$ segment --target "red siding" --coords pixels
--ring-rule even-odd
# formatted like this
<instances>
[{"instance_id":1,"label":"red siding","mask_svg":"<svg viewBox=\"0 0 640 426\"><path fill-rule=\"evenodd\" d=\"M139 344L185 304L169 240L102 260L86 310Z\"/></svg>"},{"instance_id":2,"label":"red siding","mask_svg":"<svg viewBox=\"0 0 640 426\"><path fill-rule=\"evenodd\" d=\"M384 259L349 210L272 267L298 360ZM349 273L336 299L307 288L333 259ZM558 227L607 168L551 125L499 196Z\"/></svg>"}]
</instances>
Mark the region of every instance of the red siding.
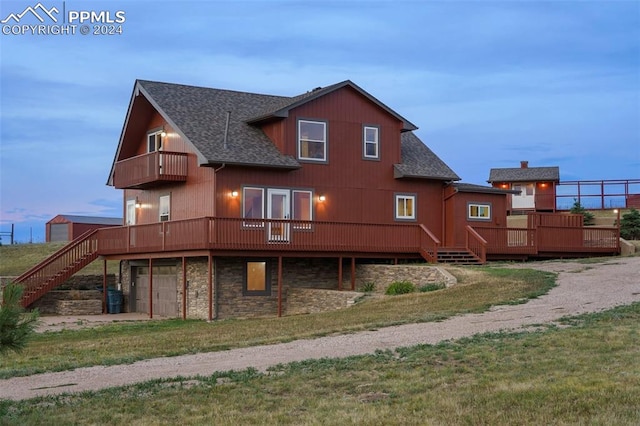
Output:
<instances>
[{"instance_id":1,"label":"red siding","mask_svg":"<svg viewBox=\"0 0 640 426\"><path fill-rule=\"evenodd\" d=\"M488 228L500 228L506 226L506 211L507 195L496 194L459 192L446 200L446 229L444 241L444 245L450 247L461 247L465 246L465 229L468 224L475 229ZM468 203L491 204L491 220L478 220L468 219Z\"/></svg>"}]
</instances>

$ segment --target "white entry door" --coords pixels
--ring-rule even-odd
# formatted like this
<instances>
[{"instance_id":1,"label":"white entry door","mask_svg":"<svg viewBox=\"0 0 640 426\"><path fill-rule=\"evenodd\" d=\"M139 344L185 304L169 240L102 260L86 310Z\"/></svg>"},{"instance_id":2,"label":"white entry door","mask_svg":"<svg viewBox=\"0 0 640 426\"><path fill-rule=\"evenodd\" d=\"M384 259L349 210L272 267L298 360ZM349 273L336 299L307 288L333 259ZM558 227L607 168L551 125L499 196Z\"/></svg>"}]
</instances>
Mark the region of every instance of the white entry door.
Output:
<instances>
[{"instance_id":1,"label":"white entry door","mask_svg":"<svg viewBox=\"0 0 640 426\"><path fill-rule=\"evenodd\" d=\"M290 219L290 191L282 189L267 189L267 219L279 219L286 220ZM267 228L267 237L269 242L289 242L290 224L285 222L273 222L269 221L269 225Z\"/></svg>"},{"instance_id":2,"label":"white entry door","mask_svg":"<svg viewBox=\"0 0 640 426\"><path fill-rule=\"evenodd\" d=\"M512 209L535 209L535 185L532 183L524 183L522 184L514 184L512 189L521 191L521 194L512 194Z\"/></svg>"}]
</instances>

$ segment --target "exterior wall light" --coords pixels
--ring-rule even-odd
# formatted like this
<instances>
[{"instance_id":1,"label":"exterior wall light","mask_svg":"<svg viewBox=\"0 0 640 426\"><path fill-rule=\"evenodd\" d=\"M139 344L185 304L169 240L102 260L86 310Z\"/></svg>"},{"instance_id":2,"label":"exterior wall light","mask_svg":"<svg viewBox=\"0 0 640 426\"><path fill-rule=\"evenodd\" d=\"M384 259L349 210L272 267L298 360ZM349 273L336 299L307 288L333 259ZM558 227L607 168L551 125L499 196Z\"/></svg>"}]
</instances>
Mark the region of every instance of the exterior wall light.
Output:
<instances>
[{"instance_id":1,"label":"exterior wall light","mask_svg":"<svg viewBox=\"0 0 640 426\"><path fill-rule=\"evenodd\" d=\"M236 198L238 195L238 191L235 191L235 190L230 193L230 194L232 198Z\"/></svg>"},{"instance_id":2,"label":"exterior wall light","mask_svg":"<svg viewBox=\"0 0 640 426\"><path fill-rule=\"evenodd\" d=\"M324 202L326 199L325 195L319 195L318 199L320 203L321 202Z\"/></svg>"}]
</instances>

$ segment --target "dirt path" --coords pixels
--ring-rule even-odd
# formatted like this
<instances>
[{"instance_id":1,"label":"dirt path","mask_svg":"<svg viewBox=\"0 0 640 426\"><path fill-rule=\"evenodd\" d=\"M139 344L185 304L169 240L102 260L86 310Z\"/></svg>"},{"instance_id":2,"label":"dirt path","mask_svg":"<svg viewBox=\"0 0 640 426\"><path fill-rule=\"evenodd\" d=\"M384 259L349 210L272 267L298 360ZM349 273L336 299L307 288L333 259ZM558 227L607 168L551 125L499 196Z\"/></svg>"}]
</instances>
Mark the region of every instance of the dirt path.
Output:
<instances>
[{"instance_id":1,"label":"dirt path","mask_svg":"<svg viewBox=\"0 0 640 426\"><path fill-rule=\"evenodd\" d=\"M599 311L617 306L640 301L640 257L610 259L604 263L588 264L569 262L546 262L522 265L559 273L558 286L544 296L521 305L496 306L486 313L463 315L435 323L411 324L352 334L225 351L146 360L127 365L88 367L65 372L40 374L31 376L0 380L0 398L20 400L38 396L92 390L135 383L153 379L181 376L210 375L218 371L239 370L253 367L262 371L277 364L326 357L342 357L371 353L378 349L382 350L425 343L433 344L441 341L471 336L478 333L520 329L532 325L552 322L564 316Z\"/></svg>"}]
</instances>

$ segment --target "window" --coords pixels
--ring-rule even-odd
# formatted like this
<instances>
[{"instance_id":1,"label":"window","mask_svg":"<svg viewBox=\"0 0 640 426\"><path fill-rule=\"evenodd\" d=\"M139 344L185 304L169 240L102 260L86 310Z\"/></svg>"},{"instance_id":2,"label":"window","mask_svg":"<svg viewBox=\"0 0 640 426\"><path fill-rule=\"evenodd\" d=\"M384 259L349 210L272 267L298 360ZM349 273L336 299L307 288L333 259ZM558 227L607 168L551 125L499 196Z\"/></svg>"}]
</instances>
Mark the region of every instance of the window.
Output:
<instances>
[{"instance_id":1,"label":"window","mask_svg":"<svg viewBox=\"0 0 640 426\"><path fill-rule=\"evenodd\" d=\"M395 211L395 218L399 220L415 220L416 218L415 201L416 197L415 195L397 194L395 197L396 202Z\"/></svg>"},{"instance_id":2,"label":"window","mask_svg":"<svg viewBox=\"0 0 640 426\"><path fill-rule=\"evenodd\" d=\"M312 201L313 197L311 191L297 190L292 191L293 196L292 203L292 217L294 220L305 221L312 221ZM299 225L293 225L298 229L311 229L311 224L297 224Z\"/></svg>"},{"instance_id":3,"label":"window","mask_svg":"<svg viewBox=\"0 0 640 426\"><path fill-rule=\"evenodd\" d=\"M170 195L164 195L159 198L159 218L160 222L169 221L170 219Z\"/></svg>"},{"instance_id":4,"label":"window","mask_svg":"<svg viewBox=\"0 0 640 426\"><path fill-rule=\"evenodd\" d=\"M379 128L377 127L365 126L363 130L364 146L364 151L363 156L367 159L379 159Z\"/></svg>"},{"instance_id":5,"label":"window","mask_svg":"<svg viewBox=\"0 0 640 426\"><path fill-rule=\"evenodd\" d=\"M302 120L298 120L298 158L304 160L316 161L323 162L327 162L327 150L326 127L326 123L322 122Z\"/></svg>"},{"instance_id":6,"label":"window","mask_svg":"<svg viewBox=\"0 0 640 426\"><path fill-rule=\"evenodd\" d=\"M250 219L264 219L264 188L245 187L243 190L243 218ZM243 226L253 227L259 227L263 226L263 222L253 221L246 221Z\"/></svg>"},{"instance_id":7,"label":"window","mask_svg":"<svg viewBox=\"0 0 640 426\"><path fill-rule=\"evenodd\" d=\"M491 220L491 205L487 204L469 203L468 206L468 219L473 220Z\"/></svg>"},{"instance_id":8,"label":"window","mask_svg":"<svg viewBox=\"0 0 640 426\"><path fill-rule=\"evenodd\" d=\"M159 130L152 132L147 135L148 139L148 151L149 153L162 150L162 136L163 132L162 130Z\"/></svg>"},{"instance_id":9,"label":"window","mask_svg":"<svg viewBox=\"0 0 640 426\"><path fill-rule=\"evenodd\" d=\"M245 277L243 293L246 295L270 295L271 293L269 266L268 262L264 260L253 260L245 262L244 279Z\"/></svg>"}]
</instances>

